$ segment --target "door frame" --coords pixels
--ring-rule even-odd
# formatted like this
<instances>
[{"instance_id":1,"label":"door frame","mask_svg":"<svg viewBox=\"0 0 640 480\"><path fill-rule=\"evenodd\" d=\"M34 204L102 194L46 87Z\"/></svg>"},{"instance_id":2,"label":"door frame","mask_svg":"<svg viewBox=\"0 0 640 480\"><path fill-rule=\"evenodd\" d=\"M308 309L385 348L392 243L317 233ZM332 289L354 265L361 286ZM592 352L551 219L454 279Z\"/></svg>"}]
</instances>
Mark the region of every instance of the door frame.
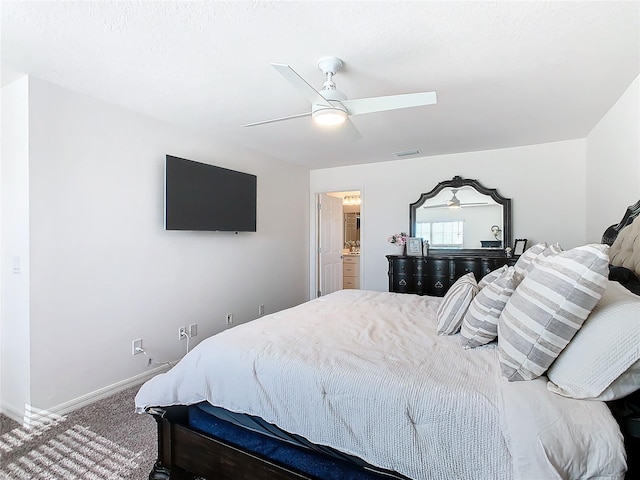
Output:
<instances>
[{"instance_id":1,"label":"door frame","mask_svg":"<svg viewBox=\"0 0 640 480\"><path fill-rule=\"evenodd\" d=\"M365 223L364 213L365 209L365 201L364 188L362 185L356 186L342 186L335 188L327 188L310 192L310 216L309 229L310 233L309 278L309 299L316 299L319 288L318 280L319 242L318 236L319 232L318 197L321 194L327 194L336 192L355 191L359 191L361 200L360 209L360 242L361 246L359 276L360 289L364 289L365 267L365 257L366 253L365 244L365 236L363 226Z\"/></svg>"}]
</instances>

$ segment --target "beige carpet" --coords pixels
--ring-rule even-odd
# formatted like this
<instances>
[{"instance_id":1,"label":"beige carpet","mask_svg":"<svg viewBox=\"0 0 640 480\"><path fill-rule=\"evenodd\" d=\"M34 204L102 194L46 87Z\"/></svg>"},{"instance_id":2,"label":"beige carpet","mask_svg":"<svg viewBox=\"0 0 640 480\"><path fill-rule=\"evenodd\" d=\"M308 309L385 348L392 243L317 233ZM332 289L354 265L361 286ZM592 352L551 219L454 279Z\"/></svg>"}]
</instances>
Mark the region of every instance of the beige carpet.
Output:
<instances>
[{"instance_id":1,"label":"beige carpet","mask_svg":"<svg viewBox=\"0 0 640 480\"><path fill-rule=\"evenodd\" d=\"M134 414L134 397L139 387L136 386L71 413L60 420L44 426L28 429L0 414L0 480L12 480L146 480L156 458L156 424L151 416Z\"/></svg>"}]
</instances>

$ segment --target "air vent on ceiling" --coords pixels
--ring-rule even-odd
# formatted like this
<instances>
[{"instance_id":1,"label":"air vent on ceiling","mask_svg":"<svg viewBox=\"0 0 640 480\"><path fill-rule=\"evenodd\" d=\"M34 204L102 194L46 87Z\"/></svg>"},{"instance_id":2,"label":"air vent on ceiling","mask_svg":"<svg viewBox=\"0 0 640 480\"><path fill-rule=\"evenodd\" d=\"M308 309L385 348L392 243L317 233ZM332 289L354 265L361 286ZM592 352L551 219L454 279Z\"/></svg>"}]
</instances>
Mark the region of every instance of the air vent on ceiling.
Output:
<instances>
[{"instance_id":1,"label":"air vent on ceiling","mask_svg":"<svg viewBox=\"0 0 640 480\"><path fill-rule=\"evenodd\" d=\"M415 149L417 150L411 150L393 153L396 157L400 158L417 155L421 153L420 150Z\"/></svg>"}]
</instances>

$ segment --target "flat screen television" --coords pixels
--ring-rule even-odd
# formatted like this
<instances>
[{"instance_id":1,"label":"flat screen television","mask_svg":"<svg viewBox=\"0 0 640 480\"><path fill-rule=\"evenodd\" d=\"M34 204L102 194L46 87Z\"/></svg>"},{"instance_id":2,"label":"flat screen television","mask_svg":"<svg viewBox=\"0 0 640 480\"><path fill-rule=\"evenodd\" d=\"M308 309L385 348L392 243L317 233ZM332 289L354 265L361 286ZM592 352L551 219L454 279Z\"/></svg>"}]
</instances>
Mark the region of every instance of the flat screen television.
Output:
<instances>
[{"instance_id":1,"label":"flat screen television","mask_svg":"<svg viewBox=\"0 0 640 480\"><path fill-rule=\"evenodd\" d=\"M257 176L169 155L166 155L165 174L165 230L215 231L256 232Z\"/></svg>"}]
</instances>

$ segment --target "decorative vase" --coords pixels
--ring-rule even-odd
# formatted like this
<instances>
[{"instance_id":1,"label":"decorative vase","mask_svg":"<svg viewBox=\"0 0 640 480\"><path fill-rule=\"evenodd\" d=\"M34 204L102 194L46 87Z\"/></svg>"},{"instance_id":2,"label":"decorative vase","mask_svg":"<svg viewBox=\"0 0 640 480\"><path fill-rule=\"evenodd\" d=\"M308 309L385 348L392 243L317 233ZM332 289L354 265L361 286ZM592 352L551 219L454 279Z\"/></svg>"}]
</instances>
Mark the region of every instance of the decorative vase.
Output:
<instances>
[{"instance_id":1,"label":"decorative vase","mask_svg":"<svg viewBox=\"0 0 640 480\"><path fill-rule=\"evenodd\" d=\"M404 255L405 247L405 245L402 245L395 243L393 244L392 244L394 251L393 255L397 255L401 256Z\"/></svg>"}]
</instances>

